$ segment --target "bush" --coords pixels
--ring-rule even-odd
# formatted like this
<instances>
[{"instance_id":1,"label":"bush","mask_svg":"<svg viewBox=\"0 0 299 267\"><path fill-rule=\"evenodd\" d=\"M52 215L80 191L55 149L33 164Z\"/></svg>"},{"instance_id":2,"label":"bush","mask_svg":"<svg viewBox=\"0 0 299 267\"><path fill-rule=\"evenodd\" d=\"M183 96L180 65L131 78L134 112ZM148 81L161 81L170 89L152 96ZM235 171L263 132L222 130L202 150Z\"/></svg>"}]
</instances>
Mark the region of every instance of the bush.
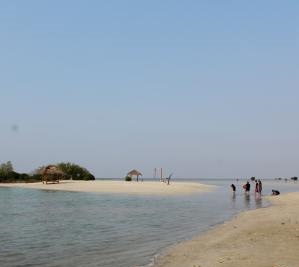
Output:
<instances>
[{"instance_id":1,"label":"bush","mask_svg":"<svg viewBox=\"0 0 299 267\"><path fill-rule=\"evenodd\" d=\"M132 181L132 177L128 176L126 176L125 179L125 181Z\"/></svg>"},{"instance_id":2,"label":"bush","mask_svg":"<svg viewBox=\"0 0 299 267\"><path fill-rule=\"evenodd\" d=\"M0 182L5 183L25 182L27 183L32 182L40 182L41 180L41 176L39 175L32 175L32 176L25 173L19 173L12 171L12 172L4 174L2 173L0 173Z\"/></svg>"},{"instance_id":3,"label":"bush","mask_svg":"<svg viewBox=\"0 0 299 267\"><path fill-rule=\"evenodd\" d=\"M65 174L65 178L63 179L69 180L67 179L78 180L95 180L95 177L86 169L76 164L71 163L67 162L69 163L61 163L57 164L57 167Z\"/></svg>"},{"instance_id":4,"label":"bush","mask_svg":"<svg viewBox=\"0 0 299 267\"><path fill-rule=\"evenodd\" d=\"M7 163L0 164L0 182L6 183L21 182L38 182L42 181L42 176L40 172L38 171L42 169L42 167L38 169L35 173L31 175L24 173L19 173L14 171L13 168L12 164L9 160ZM60 163L56 166L65 174L65 179L82 180L95 180L95 177L86 169L78 165L70 163Z\"/></svg>"}]
</instances>

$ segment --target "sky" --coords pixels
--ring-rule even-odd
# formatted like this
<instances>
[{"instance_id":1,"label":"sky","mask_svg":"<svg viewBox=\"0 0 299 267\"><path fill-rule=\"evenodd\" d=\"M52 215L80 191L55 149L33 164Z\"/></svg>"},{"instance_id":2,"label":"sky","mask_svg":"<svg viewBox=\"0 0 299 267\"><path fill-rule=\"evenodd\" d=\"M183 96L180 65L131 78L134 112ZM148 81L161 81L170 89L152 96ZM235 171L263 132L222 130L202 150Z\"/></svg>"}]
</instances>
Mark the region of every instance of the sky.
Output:
<instances>
[{"instance_id":1,"label":"sky","mask_svg":"<svg viewBox=\"0 0 299 267\"><path fill-rule=\"evenodd\" d=\"M173 171L174 177L193 178L244 178L254 176L261 178L288 177L299 175L299 52L299 2L286 0L232 1L209 0L203 1L136 1L69 1L65 0L25 1L2 0L0 4L0 155L0 162L11 160L16 170L22 172L30 172L42 165L64 161L74 162L87 168L97 177L124 177L128 171L135 168L141 171L144 177L153 177L154 168L162 168L166 176Z\"/></svg>"}]
</instances>

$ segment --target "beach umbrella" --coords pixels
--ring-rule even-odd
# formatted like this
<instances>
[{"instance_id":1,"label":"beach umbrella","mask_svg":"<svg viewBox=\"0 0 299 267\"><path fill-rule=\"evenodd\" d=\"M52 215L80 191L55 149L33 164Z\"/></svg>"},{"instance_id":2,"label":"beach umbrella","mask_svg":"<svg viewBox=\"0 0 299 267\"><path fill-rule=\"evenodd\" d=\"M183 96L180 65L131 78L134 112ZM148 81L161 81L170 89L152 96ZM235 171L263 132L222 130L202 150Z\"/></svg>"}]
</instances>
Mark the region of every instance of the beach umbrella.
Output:
<instances>
[{"instance_id":1,"label":"beach umbrella","mask_svg":"<svg viewBox=\"0 0 299 267\"><path fill-rule=\"evenodd\" d=\"M137 183L138 181L139 176L143 176L141 175L143 174L135 169L131 170L130 173L129 171L127 175L131 177L136 176L137 178Z\"/></svg>"}]
</instances>

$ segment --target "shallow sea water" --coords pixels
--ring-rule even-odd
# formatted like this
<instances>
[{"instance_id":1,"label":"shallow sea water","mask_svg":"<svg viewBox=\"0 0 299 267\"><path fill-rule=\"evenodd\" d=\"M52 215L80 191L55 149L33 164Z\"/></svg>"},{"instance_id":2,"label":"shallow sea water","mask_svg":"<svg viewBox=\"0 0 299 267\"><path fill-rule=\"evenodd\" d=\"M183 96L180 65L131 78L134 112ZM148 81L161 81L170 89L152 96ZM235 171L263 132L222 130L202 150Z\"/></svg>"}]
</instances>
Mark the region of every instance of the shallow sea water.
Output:
<instances>
[{"instance_id":1,"label":"shallow sea water","mask_svg":"<svg viewBox=\"0 0 299 267\"><path fill-rule=\"evenodd\" d=\"M230 218L237 213L244 210L264 207L269 204L263 198L256 198L253 193L249 196L244 195L240 187L245 181L234 182L237 186L237 193L233 197L229 187L233 180L191 180L218 185L214 192L181 196L140 196L68 192L11 188L0 188L0 267L34 266L52 267L56 266L115 267L127 267L148 265L165 247L190 238ZM270 194L272 188L285 192L298 191L298 183L271 182L264 182L264 194Z\"/></svg>"}]
</instances>

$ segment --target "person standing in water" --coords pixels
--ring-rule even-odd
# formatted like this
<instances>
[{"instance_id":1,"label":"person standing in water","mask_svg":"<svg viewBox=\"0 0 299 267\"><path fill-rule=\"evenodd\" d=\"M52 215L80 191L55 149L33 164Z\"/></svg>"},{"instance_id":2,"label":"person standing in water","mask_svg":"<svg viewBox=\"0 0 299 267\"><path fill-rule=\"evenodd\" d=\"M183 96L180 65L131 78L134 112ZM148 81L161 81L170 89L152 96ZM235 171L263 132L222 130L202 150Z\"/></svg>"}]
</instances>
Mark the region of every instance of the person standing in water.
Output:
<instances>
[{"instance_id":1,"label":"person standing in water","mask_svg":"<svg viewBox=\"0 0 299 267\"><path fill-rule=\"evenodd\" d=\"M258 181L255 181L255 193L259 193L259 185Z\"/></svg>"},{"instance_id":2,"label":"person standing in water","mask_svg":"<svg viewBox=\"0 0 299 267\"><path fill-rule=\"evenodd\" d=\"M233 184L231 184L231 187L234 194L236 190L236 186Z\"/></svg>"},{"instance_id":3,"label":"person standing in water","mask_svg":"<svg viewBox=\"0 0 299 267\"><path fill-rule=\"evenodd\" d=\"M243 187L245 191L245 193L249 193L250 191L250 184L248 180L247 182Z\"/></svg>"},{"instance_id":4,"label":"person standing in water","mask_svg":"<svg viewBox=\"0 0 299 267\"><path fill-rule=\"evenodd\" d=\"M262 193L262 184L261 180L258 180L258 191L261 196Z\"/></svg>"}]
</instances>

